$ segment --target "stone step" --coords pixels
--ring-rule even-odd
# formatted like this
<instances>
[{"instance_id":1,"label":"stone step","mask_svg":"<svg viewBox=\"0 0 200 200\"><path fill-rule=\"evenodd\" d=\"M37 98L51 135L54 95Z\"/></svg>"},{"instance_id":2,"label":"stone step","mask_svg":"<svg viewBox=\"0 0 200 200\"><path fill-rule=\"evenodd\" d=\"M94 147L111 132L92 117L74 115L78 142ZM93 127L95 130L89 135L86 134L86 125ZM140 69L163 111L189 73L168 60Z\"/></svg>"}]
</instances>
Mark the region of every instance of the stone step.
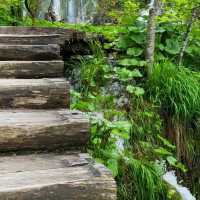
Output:
<instances>
[{"instance_id":1,"label":"stone step","mask_svg":"<svg viewBox=\"0 0 200 200\"><path fill-rule=\"evenodd\" d=\"M25 108L40 109L63 108L67 108L69 105L69 85L67 81L63 78L45 78L43 79L0 79L0 108Z\"/></svg>"},{"instance_id":2,"label":"stone step","mask_svg":"<svg viewBox=\"0 0 200 200\"><path fill-rule=\"evenodd\" d=\"M27 45L25 44L32 45L38 45L55 44L59 44L60 42L60 35L58 34L39 35L21 34L16 34L12 33L14 34L0 34L0 44L20 44Z\"/></svg>"},{"instance_id":3,"label":"stone step","mask_svg":"<svg viewBox=\"0 0 200 200\"><path fill-rule=\"evenodd\" d=\"M16 110L0 110L0 152L14 151L37 150L54 150L58 148L73 149L80 149L86 146L88 142L89 138L89 121L81 112L75 111L70 111L66 109L56 110L22 110L18 109Z\"/></svg>"},{"instance_id":4,"label":"stone step","mask_svg":"<svg viewBox=\"0 0 200 200\"><path fill-rule=\"evenodd\" d=\"M13 60L24 61L29 61L50 60L61 60L60 51L60 46L55 44L45 45L14 45L0 44L0 60L3 61Z\"/></svg>"},{"instance_id":5,"label":"stone step","mask_svg":"<svg viewBox=\"0 0 200 200\"><path fill-rule=\"evenodd\" d=\"M87 154L70 154L64 153L62 154L39 154L4 157L0 157L0 199L3 200L116 200L116 185L110 172L103 165L94 163Z\"/></svg>"},{"instance_id":6,"label":"stone step","mask_svg":"<svg viewBox=\"0 0 200 200\"><path fill-rule=\"evenodd\" d=\"M45 78L50 77L48 78L62 77L64 72L64 62L62 61L0 61L0 78Z\"/></svg>"}]
</instances>

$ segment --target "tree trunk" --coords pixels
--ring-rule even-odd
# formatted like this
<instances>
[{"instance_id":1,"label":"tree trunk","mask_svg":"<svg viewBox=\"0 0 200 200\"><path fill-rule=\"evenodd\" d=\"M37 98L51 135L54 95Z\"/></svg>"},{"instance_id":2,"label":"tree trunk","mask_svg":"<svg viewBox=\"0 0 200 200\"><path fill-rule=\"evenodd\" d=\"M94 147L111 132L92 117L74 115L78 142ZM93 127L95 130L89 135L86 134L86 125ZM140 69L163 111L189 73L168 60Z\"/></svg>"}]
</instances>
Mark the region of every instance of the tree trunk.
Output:
<instances>
[{"instance_id":1,"label":"tree trunk","mask_svg":"<svg viewBox=\"0 0 200 200\"><path fill-rule=\"evenodd\" d=\"M147 31L147 35L146 52L146 59L148 67L147 72L149 77L152 73L153 69L154 57L155 46L156 28L156 19L158 7L158 1L160 0L154 0L154 2L152 8L150 8L149 13L149 17Z\"/></svg>"},{"instance_id":2,"label":"tree trunk","mask_svg":"<svg viewBox=\"0 0 200 200\"><path fill-rule=\"evenodd\" d=\"M186 33L184 35L182 46L180 51L178 63L180 67L181 64L182 66L183 60L184 53L188 44L189 38L189 36L192 30L193 21L194 21L196 14L196 10L194 7L192 10L192 14L190 19L188 23Z\"/></svg>"}]
</instances>

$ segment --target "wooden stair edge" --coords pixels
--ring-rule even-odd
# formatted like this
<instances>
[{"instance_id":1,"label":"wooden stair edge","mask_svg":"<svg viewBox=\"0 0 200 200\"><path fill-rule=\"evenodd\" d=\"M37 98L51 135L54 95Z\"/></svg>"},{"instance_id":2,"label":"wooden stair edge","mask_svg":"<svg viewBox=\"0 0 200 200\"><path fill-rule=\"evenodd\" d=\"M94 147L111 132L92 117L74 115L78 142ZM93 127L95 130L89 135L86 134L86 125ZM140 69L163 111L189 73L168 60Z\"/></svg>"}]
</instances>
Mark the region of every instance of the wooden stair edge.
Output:
<instances>
[{"instance_id":1,"label":"wooden stair edge","mask_svg":"<svg viewBox=\"0 0 200 200\"><path fill-rule=\"evenodd\" d=\"M52 78L62 77L64 72L64 61L58 60L55 60L51 61L0 61L0 78L18 78L20 79L43 78L47 77Z\"/></svg>"},{"instance_id":2,"label":"wooden stair edge","mask_svg":"<svg viewBox=\"0 0 200 200\"><path fill-rule=\"evenodd\" d=\"M84 200L116 200L116 184L110 171L101 164L95 163L88 154L71 153L67 155L63 154L35 154L23 156L0 157L0 180L1 178L0 187L0 200L15 199L19 199L28 200L32 199L37 200L45 199L52 200L75 200L79 199Z\"/></svg>"},{"instance_id":3,"label":"wooden stair edge","mask_svg":"<svg viewBox=\"0 0 200 200\"><path fill-rule=\"evenodd\" d=\"M40 79L0 79L0 108L4 109L15 108L40 109L45 109L68 108L70 101L70 86L68 81L64 78L44 78Z\"/></svg>"}]
</instances>

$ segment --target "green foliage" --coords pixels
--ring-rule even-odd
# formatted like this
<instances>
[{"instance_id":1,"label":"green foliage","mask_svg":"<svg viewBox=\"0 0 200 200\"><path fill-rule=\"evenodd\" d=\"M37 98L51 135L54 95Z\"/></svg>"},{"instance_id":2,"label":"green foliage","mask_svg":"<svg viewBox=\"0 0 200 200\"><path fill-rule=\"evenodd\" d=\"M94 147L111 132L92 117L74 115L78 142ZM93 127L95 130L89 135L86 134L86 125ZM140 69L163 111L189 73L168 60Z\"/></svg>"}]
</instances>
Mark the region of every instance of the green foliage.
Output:
<instances>
[{"instance_id":1,"label":"green foliage","mask_svg":"<svg viewBox=\"0 0 200 200\"><path fill-rule=\"evenodd\" d=\"M95 157L97 161L103 163L111 170L117 181L118 187L118 198L123 199L132 200L133 198L143 200L167 199L166 186L161 177L164 172L164 168L161 163L165 163L177 168L185 169L178 162L174 163L167 162L171 158L176 159L174 155L175 151L174 147L168 140L163 138L162 133L162 122L158 114L156 114L156 109L153 109L151 104L145 104L143 98L145 91L141 84L137 84L137 79L143 78L143 73L140 65L118 65L120 61L114 66L110 65L106 58L104 53L98 43L92 43L93 55L85 58L81 58L79 66L80 68L79 85L76 92L72 90L72 96L73 102L71 107L77 109L88 112L92 123L89 150L91 154ZM117 83L120 86L116 90L111 87ZM97 114L90 114L94 112ZM158 175L158 168L160 173Z\"/></svg>"},{"instance_id":2,"label":"green foliage","mask_svg":"<svg viewBox=\"0 0 200 200\"><path fill-rule=\"evenodd\" d=\"M71 92L72 96L72 109L78 109L88 113L91 120L91 133L89 151L97 161L105 164L112 172L117 181L118 187L118 199L123 200L150 200L181 199L175 196L176 192L172 189L167 187L161 178L167 167L172 168L184 173L189 170L188 174L192 172L191 165L195 166L195 172L199 171L199 130L200 89L199 85L200 81L199 69L200 63L200 28L198 16L194 22L189 38L189 43L185 51L183 65L188 67L177 67L176 65L187 27L187 23L191 16L191 11L194 7L199 6L199 0L163 0L161 12L157 19L155 58L155 67L152 75L147 82L146 75L145 49L146 45L146 28L147 16L141 16L141 11L147 8L147 1L117 0L102 0L98 12L107 22L115 22L110 24L96 26L89 24L70 24L59 22L50 22L43 20L35 19L40 1L36 0L26 0L30 18L22 19L22 0L0 0L0 25L34 25L42 27L59 27L79 30L102 35L107 42L101 46L97 41L91 44L93 55L76 58L76 62L73 66L77 66L74 72L70 72L71 68L66 67L70 76L74 83L74 88ZM174 121L184 125L187 132L182 135L182 151L186 151L187 156L183 155L186 167L175 157L176 146L166 138L164 126L168 125L165 120L166 116ZM194 194L199 188L199 184L195 184L199 179L199 175L192 176ZM113 59L109 60L110 54Z\"/></svg>"},{"instance_id":3,"label":"green foliage","mask_svg":"<svg viewBox=\"0 0 200 200\"><path fill-rule=\"evenodd\" d=\"M22 13L23 1L21 0L0 0L0 25L16 25L21 24L22 17Z\"/></svg>"},{"instance_id":4,"label":"green foliage","mask_svg":"<svg viewBox=\"0 0 200 200\"><path fill-rule=\"evenodd\" d=\"M196 73L186 68L182 67L178 67L169 62L165 62L167 63L159 64L155 65L153 73L148 82L148 89L150 97L151 98L156 101L161 105L162 112L167 114L167 115L172 117L175 121L191 121L194 116L199 113L200 103L200 94L199 79Z\"/></svg>"}]
</instances>

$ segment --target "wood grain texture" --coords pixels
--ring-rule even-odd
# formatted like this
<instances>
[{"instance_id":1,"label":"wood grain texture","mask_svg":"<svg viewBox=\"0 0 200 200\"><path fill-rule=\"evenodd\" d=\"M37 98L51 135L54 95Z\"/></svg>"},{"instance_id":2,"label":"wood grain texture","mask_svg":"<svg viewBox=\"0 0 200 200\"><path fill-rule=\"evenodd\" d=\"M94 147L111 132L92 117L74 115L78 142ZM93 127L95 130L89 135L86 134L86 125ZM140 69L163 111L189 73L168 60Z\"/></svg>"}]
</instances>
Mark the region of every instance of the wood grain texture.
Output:
<instances>
[{"instance_id":1,"label":"wood grain texture","mask_svg":"<svg viewBox=\"0 0 200 200\"><path fill-rule=\"evenodd\" d=\"M0 108L25 108L40 109L63 108L67 108L69 105L69 85L67 81L63 78L47 78L45 79L0 79Z\"/></svg>"},{"instance_id":2,"label":"wood grain texture","mask_svg":"<svg viewBox=\"0 0 200 200\"><path fill-rule=\"evenodd\" d=\"M11 34L0 34L0 44L13 44L34 45L42 45L55 44L59 44L60 42L60 35L58 34L40 35L36 35L24 34L26 35L13 33Z\"/></svg>"},{"instance_id":3,"label":"wood grain texture","mask_svg":"<svg viewBox=\"0 0 200 200\"><path fill-rule=\"evenodd\" d=\"M60 46L55 44L45 45L15 45L1 44L0 47L0 60L3 61L13 60L28 61L51 60L61 60L60 51Z\"/></svg>"},{"instance_id":4,"label":"wood grain texture","mask_svg":"<svg viewBox=\"0 0 200 200\"><path fill-rule=\"evenodd\" d=\"M74 149L79 149L87 145L89 138L89 121L82 113L77 111L59 110L0 110L0 151L5 152L13 150L51 150L59 148ZM0 168L2 166L0 163Z\"/></svg>"},{"instance_id":5,"label":"wood grain texture","mask_svg":"<svg viewBox=\"0 0 200 200\"><path fill-rule=\"evenodd\" d=\"M59 28L51 27L33 27L9 26L1 26L0 29L0 34L9 34L28 35L46 35L59 34L60 36L60 43L62 44L65 42L63 41L77 40L81 40L86 38L86 36L85 32L81 32L76 30L70 29Z\"/></svg>"},{"instance_id":6,"label":"wood grain texture","mask_svg":"<svg viewBox=\"0 0 200 200\"><path fill-rule=\"evenodd\" d=\"M48 78L62 77L64 72L64 62L62 61L0 61L0 78L41 78L50 77Z\"/></svg>"},{"instance_id":7,"label":"wood grain texture","mask_svg":"<svg viewBox=\"0 0 200 200\"><path fill-rule=\"evenodd\" d=\"M0 200L5 200L69 200L116 200L116 185L110 172L103 165L99 164L93 163L90 157L86 154L73 154L69 155L65 154L40 154L38 155L19 156L5 157L1 157L0 160Z\"/></svg>"}]
</instances>

